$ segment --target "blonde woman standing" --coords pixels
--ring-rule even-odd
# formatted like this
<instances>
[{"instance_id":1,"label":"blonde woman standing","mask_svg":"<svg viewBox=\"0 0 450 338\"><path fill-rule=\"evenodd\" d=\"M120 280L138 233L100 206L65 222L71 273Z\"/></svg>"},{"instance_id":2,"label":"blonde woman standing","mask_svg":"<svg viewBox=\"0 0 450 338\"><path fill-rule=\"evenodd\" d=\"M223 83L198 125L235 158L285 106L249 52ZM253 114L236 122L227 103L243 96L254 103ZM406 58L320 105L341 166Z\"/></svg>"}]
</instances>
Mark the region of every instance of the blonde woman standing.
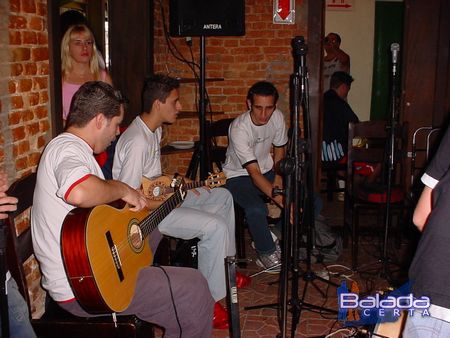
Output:
<instances>
[{"instance_id":1,"label":"blonde woman standing","mask_svg":"<svg viewBox=\"0 0 450 338\"><path fill-rule=\"evenodd\" d=\"M74 94L85 82L96 80L105 82L112 85L112 80L106 70L99 67L99 53L96 47L94 37L92 31L85 25L81 24L72 26L67 30L63 37L61 44L62 81L63 120L65 124L69 110L71 101Z\"/></svg>"}]
</instances>

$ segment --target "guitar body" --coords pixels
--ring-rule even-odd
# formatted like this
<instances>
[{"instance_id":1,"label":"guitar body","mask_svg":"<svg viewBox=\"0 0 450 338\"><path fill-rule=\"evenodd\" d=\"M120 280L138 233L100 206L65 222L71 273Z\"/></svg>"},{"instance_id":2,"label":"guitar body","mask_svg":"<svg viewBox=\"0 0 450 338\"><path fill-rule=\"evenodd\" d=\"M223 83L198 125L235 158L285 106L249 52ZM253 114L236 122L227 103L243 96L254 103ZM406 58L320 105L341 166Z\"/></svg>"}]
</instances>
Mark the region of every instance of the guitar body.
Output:
<instances>
[{"instance_id":1,"label":"guitar body","mask_svg":"<svg viewBox=\"0 0 450 338\"><path fill-rule=\"evenodd\" d=\"M61 238L62 254L67 275L76 298L86 310L92 313L120 312L126 309L130 303L134 294L137 277L141 269L151 264L153 255L147 241L140 230L138 223L149 215L150 211L146 209L139 212L132 212L126 207L122 209L117 209L109 205L102 205L89 209L76 208L67 215L62 228Z\"/></svg>"},{"instance_id":2,"label":"guitar body","mask_svg":"<svg viewBox=\"0 0 450 338\"><path fill-rule=\"evenodd\" d=\"M160 176L156 178L151 179L144 177L142 179L142 187L144 195L150 199L156 201L163 201L167 199L173 193L173 189L170 186L172 182L172 178L168 176Z\"/></svg>"}]
</instances>

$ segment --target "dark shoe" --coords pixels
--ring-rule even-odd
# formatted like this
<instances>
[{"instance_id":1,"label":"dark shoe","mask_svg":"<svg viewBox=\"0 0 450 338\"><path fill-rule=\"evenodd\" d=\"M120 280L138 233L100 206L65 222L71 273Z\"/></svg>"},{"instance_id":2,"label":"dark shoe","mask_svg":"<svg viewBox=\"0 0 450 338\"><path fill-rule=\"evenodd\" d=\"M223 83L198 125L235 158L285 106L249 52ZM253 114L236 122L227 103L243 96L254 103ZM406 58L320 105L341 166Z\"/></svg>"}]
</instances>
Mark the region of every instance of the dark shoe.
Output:
<instances>
[{"instance_id":1,"label":"dark shoe","mask_svg":"<svg viewBox=\"0 0 450 338\"><path fill-rule=\"evenodd\" d=\"M226 309L218 302L217 301L214 305L213 326L214 329L227 329L229 328L228 319L228 314Z\"/></svg>"},{"instance_id":2,"label":"dark shoe","mask_svg":"<svg viewBox=\"0 0 450 338\"><path fill-rule=\"evenodd\" d=\"M239 272L236 272L236 284L237 288L243 288L251 284L251 277L245 275Z\"/></svg>"}]
</instances>

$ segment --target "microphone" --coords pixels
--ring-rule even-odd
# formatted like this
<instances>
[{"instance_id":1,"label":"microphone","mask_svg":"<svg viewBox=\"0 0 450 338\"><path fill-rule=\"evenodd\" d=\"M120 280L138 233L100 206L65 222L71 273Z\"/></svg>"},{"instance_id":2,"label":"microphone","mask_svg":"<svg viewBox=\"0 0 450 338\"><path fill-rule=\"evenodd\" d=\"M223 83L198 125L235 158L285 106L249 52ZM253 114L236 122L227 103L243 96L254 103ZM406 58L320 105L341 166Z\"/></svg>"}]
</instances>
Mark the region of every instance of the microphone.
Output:
<instances>
[{"instance_id":1,"label":"microphone","mask_svg":"<svg viewBox=\"0 0 450 338\"><path fill-rule=\"evenodd\" d=\"M400 45L397 43L393 43L391 44L392 62L393 69L392 71L394 76L395 76L397 72L398 56L400 49Z\"/></svg>"}]
</instances>

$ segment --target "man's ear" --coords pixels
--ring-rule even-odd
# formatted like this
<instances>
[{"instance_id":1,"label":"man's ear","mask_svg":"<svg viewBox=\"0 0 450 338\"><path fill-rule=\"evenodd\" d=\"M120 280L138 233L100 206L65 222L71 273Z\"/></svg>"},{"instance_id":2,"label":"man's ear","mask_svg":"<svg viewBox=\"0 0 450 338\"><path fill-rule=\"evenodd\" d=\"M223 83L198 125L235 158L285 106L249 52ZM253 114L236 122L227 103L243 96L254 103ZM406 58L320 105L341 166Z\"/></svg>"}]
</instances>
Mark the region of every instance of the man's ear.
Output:
<instances>
[{"instance_id":1,"label":"man's ear","mask_svg":"<svg viewBox=\"0 0 450 338\"><path fill-rule=\"evenodd\" d=\"M94 119L96 128L99 129L101 129L103 125L106 121L106 118L104 114L102 113L100 113L96 115Z\"/></svg>"},{"instance_id":2,"label":"man's ear","mask_svg":"<svg viewBox=\"0 0 450 338\"><path fill-rule=\"evenodd\" d=\"M251 105L251 100L249 99L246 100L247 104L247 108L250 110L251 110L252 104Z\"/></svg>"},{"instance_id":3,"label":"man's ear","mask_svg":"<svg viewBox=\"0 0 450 338\"><path fill-rule=\"evenodd\" d=\"M152 111L159 111L161 105L161 101L157 99L153 102L152 107Z\"/></svg>"}]
</instances>

